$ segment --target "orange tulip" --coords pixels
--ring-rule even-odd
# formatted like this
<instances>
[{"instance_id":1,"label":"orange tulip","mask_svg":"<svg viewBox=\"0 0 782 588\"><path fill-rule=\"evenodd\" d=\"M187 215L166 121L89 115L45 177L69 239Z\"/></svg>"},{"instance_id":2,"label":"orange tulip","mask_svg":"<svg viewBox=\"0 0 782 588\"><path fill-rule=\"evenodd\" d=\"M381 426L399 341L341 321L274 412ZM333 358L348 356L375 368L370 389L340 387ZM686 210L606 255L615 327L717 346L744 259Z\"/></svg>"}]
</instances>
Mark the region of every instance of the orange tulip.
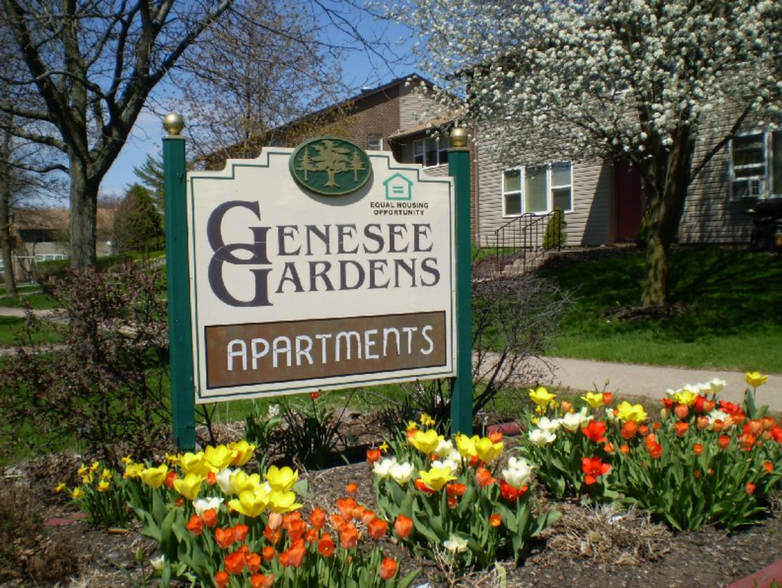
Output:
<instances>
[{"instance_id":1,"label":"orange tulip","mask_svg":"<svg viewBox=\"0 0 782 588\"><path fill-rule=\"evenodd\" d=\"M225 571L232 575L237 575L241 574L246 564L246 559L243 551L237 551L225 556L224 563Z\"/></svg>"},{"instance_id":2,"label":"orange tulip","mask_svg":"<svg viewBox=\"0 0 782 588\"><path fill-rule=\"evenodd\" d=\"M321 555L327 558L332 556L335 550L335 544L331 537L329 533L324 533L320 540L318 544L318 550Z\"/></svg>"},{"instance_id":3,"label":"orange tulip","mask_svg":"<svg viewBox=\"0 0 782 588\"><path fill-rule=\"evenodd\" d=\"M208 485L213 486L217 483L216 474L213 472L209 472L207 475L206 481Z\"/></svg>"},{"instance_id":4,"label":"orange tulip","mask_svg":"<svg viewBox=\"0 0 782 588\"><path fill-rule=\"evenodd\" d=\"M693 450L695 455L698 456L702 454L703 450L703 445L699 443L693 446Z\"/></svg>"},{"instance_id":5,"label":"orange tulip","mask_svg":"<svg viewBox=\"0 0 782 588\"><path fill-rule=\"evenodd\" d=\"M614 452L615 451L615 447L612 442L611 444L610 442L605 444L603 448L605 452L610 454Z\"/></svg>"},{"instance_id":6,"label":"orange tulip","mask_svg":"<svg viewBox=\"0 0 782 588\"><path fill-rule=\"evenodd\" d=\"M476 483L481 487L485 487L492 484L497 481L491 476L491 472L484 468L479 468L476 473L475 476Z\"/></svg>"},{"instance_id":7,"label":"orange tulip","mask_svg":"<svg viewBox=\"0 0 782 588\"><path fill-rule=\"evenodd\" d=\"M270 546L263 547L262 553L263 559L268 562L274 559L276 555L276 551L274 547Z\"/></svg>"},{"instance_id":8,"label":"orange tulip","mask_svg":"<svg viewBox=\"0 0 782 588\"><path fill-rule=\"evenodd\" d=\"M489 438L493 444L499 443L503 438L503 433L500 431L496 431L489 434Z\"/></svg>"},{"instance_id":9,"label":"orange tulip","mask_svg":"<svg viewBox=\"0 0 782 588\"><path fill-rule=\"evenodd\" d=\"M750 433L755 436L759 435L763 430L763 425L761 421L753 419L748 422L745 426Z\"/></svg>"},{"instance_id":10,"label":"orange tulip","mask_svg":"<svg viewBox=\"0 0 782 588\"><path fill-rule=\"evenodd\" d=\"M604 406L606 406L610 405L613 401L613 394L610 392L603 392L602 394L602 398Z\"/></svg>"},{"instance_id":11,"label":"orange tulip","mask_svg":"<svg viewBox=\"0 0 782 588\"><path fill-rule=\"evenodd\" d=\"M375 518L368 524L367 529L369 534L373 539L378 540L382 538L386 534L388 527L388 522L379 518Z\"/></svg>"},{"instance_id":12,"label":"orange tulip","mask_svg":"<svg viewBox=\"0 0 782 588\"><path fill-rule=\"evenodd\" d=\"M413 527L413 523L412 519L400 514L395 521L394 526L394 530L397 535L398 536L403 539L408 537L412 531Z\"/></svg>"},{"instance_id":13,"label":"orange tulip","mask_svg":"<svg viewBox=\"0 0 782 588\"><path fill-rule=\"evenodd\" d=\"M755 491L756 487L755 483L747 482L745 488L745 490L748 495L752 495Z\"/></svg>"},{"instance_id":14,"label":"orange tulip","mask_svg":"<svg viewBox=\"0 0 782 588\"><path fill-rule=\"evenodd\" d=\"M288 550L280 555L280 563L285 567L293 567L297 568L300 567L306 554L306 548L303 541L296 541L291 544Z\"/></svg>"},{"instance_id":15,"label":"orange tulip","mask_svg":"<svg viewBox=\"0 0 782 588\"><path fill-rule=\"evenodd\" d=\"M638 433L642 436L646 436L650 433L649 428L647 425L640 425L638 428Z\"/></svg>"},{"instance_id":16,"label":"orange tulip","mask_svg":"<svg viewBox=\"0 0 782 588\"><path fill-rule=\"evenodd\" d=\"M718 444L720 448L724 450L725 449L730 445L731 440L729 436L725 435L721 435L718 439Z\"/></svg>"},{"instance_id":17,"label":"orange tulip","mask_svg":"<svg viewBox=\"0 0 782 588\"><path fill-rule=\"evenodd\" d=\"M379 573L380 577L384 580L389 580L395 576L397 571L397 562L393 559L389 557L385 557L382 561L380 565Z\"/></svg>"},{"instance_id":18,"label":"orange tulip","mask_svg":"<svg viewBox=\"0 0 782 588\"><path fill-rule=\"evenodd\" d=\"M273 586L274 576L271 574L267 575L261 574L253 574L250 578L250 584L251 588L270 588Z\"/></svg>"},{"instance_id":19,"label":"orange tulip","mask_svg":"<svg viewBox=\"0 0 782 588\"><path fill-rule=\"evenodd\" d=\"M689 423L680 421L674 424L675 433L677 437L681 437L685 436L689 428Z\"/></svg>"},{"instance_id":20,"label":"orange tulip","mask_svg":"<svg viewBox=\"0 0 782 588\"><path fill-rule=\"evenodd\" d=\"M364 525L368 526L376 516L374 512L372 510L368 509L364 509L361 519Z\"/></svg>"},{"instance_id":21,"label":"orange tulip","mask_svg":"<svg viewBox=\"0 0 782 588\"><path fill-rule=\"evenodd\" d=\"M622 444L619 449L622 454L625 455L629 454L630 450L630 447L626 444Z\"/></svg>"},{"instance_id":22,"label":"orange tulip","mask_svg":"<svg viewBox=\"0 0 782 588\"><path fill-rule=\"evenodd\" d=\"M173 489L174 487L174 481L179 478L178 477L177 473L174 471L169 471L164 480L164 483L168 488Z\"/></svg>"},{"instance_id":23,"label":"orange tulip","mask_svg":"<svg viewBox=\"0 0 782 588\"><path fill-rule=\"evenodd\" d=\"M232 544L234 543L236 537L234 528L217 528L215 531L215 539L218 544L221 548L226 549Z\"/></svg>"},{"instance_id":24,"label":"orange tulip","mask_svg":"<svg viewBox=\"0 0 782 588\"><path fill-rule=\"evenodd\" d=\"M374 463L380 461L381 457L381 451L375 448L367 449L366 456L367 454L367 461L370 463Z\"/></svg>"},{"instance_id":25,"label":"orange tulip","mask_svg":"<svg viewBox=\"0 0 782 588\"><path fill-rule=\"evenodd\" d=\"M636 435L638 427L637 423L633 421L626 421L621 429L621 434L623 438L627 440L632 439Z\"/></svg>"},{"instance_id":26,"label":"orange tulip","mask_svg":"<svg viewBox=\"0 0 782 588\"><path fill-rule=\"evenodd\" d=\"M339 535L341 544L347 549L350 549L356 546L358 541L358 532L355 526L351 523L347 523L339 529Z\"/></svg>"},{"instance_id":27,"label":"orange tulip","mask_svg":"<svg viewBox=\"0 0 782 588\"><path fill-rule=\"evenodd\" d=\"M317 507L311 512L309 520L311 525L317 529L321 529L325 526L326 520L326 514L324 510L318 507Z\"/></svg>"},{"instance_id":28,"label":"orange tulip","mask_svg":"<svg viewBox=\"0 0 782 588\"><path fill-rule=\"evenodd\" d=\"M502 522L501 518L499 514L493 513L489 518L489 522L491 526L496 528L500 526Z\"/></svg>"},{"instance_id":29,"label":"orange tulip","mask_svg":"<svg viewBox=\"0 0 782 588\"><path fill-rule=\"evenodd\" d=\"M450 483L446 485L446 491L449 497L461 497L465 492L467 487L464 484Z\"/></svg>"},{"instance_id":30,"label":"orange tulip","mask_svg":"<svg viewBox=\"0 0 782 588\"><path fill-rule=\"evenodd\" d=\"M560 406L562 413L569 413L572 407L572 403L569 401L564 401L563 400Z\"/></svg>"},{"instance_id":31,"label":"orange tulip","mask_svg":"<svg viewBox=\"0 0 782 588\"><path fill-rule=\"evenodd\" d=\"M687 418L689 414L689 406L681 404L677 404L674 409L674 413L678 419L683 420Z\"/></svg>"},{"instance_id":32,"label":"orange tulip","mask_svg":"<svg viewBox=\"0 0 782 588\"><path fill-rule=\"evenodd\" d=\"M357 484L354 482L350 482L346 487L346 492L351 495L356 493L357 489Z\"/></svg>"},{"instance_id":33,"label":"orange tulip","mask_svg":"<svg viewBox=\"0 0 782 588\"><path fill-rule=\"evenodd\" d=\"M238 524L234 526L235 541L240 542L244 541L248 533L249 529L247 525L242 524Z\"/></svg>"},{"instance_id":34,"label":"orange tulip","mask_svg":"<svg viewBox=\"0 0 782 588\"><path fill-rule=\"evenodd\" d=\"M228 576L227 572L223 571L218 571L215 575L214 582L215 580L215 585L219 588L225 588L228 584L230 580L229 576Z\"/></svg>"},{"instance_id":35,"label":"orange tulip","mask_svg":"<svg viewBox=\"0 0 782 588\"><path fill-rule=\"evenodd\" d=\"M204 527L204 523L202 518L197 515L193 514L190 520L186 525L186 529L191 533L195 535L200 535L203 531Z\"/></svg>"},{"instance_id":36,"label":"orange tulip","mask_svg":"<svg viewBox=\"0 0 782 588\"><path fill-rule=\"evenodd\" d=\"M352 519L353 511L358 505L352 497L346 498L341 498L337 500L337 505L341 515L346 519Z\"/></svg>"},{"instance_id":37,"label":"orange tulip","mask_svg":"<svg viewBox=\"0 0 782 588\"><path fill-rule=\"evenodd\" d=\"M246 556L246 563L249 573L256 573L260 568L261 562L261 558L260 554L256 553L251 553Z\"/></svg>"},{"instance_id":38,"label":"orange tulip","mask_svg":"<svg viewBox=\"0 0 782 588\"><path fill-rule=\"evenodd\" d=\"M281 533L279 529L275 530L268 525L264 531L264 535L268 541L272 543L272 544L276 544L279 540L281 536Z\"/></svg>"},{"instance_id":39,"label":"orange tulip","mask_svg":"<svg viewBox=\"0 0 782 588\"><path fill-rule=\"evenodd\" d=\"M205 526L211 528L215 527L218 521L217 512L213 509L208 509L203 513L202 518Z\"/></svg>"},{"instance_id":40,"label":"orange tulip","mask_svg":"<svg viewBox=\"0 0 782 588\"><path fill-rule=\"evenodd\" d=\"M704 416L699 416L696 421L697 428L700 430L704 430L705 429L709 426L710 422L708 417Z\"/></svg>"}]
</instances>

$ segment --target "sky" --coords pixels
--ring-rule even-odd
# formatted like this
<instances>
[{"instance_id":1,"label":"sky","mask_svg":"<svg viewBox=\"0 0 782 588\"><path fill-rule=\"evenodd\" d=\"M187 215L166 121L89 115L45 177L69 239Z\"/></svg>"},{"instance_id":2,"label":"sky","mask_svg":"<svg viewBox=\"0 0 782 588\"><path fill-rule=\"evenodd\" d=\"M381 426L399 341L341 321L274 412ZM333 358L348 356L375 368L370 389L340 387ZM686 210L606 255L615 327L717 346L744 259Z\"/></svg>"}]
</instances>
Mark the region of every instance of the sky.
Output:
<instances>
[{"instance_id":1,"label":"sky","mask_svg":"<svg viewBox=\"0 0 782 588\"><path fill-rule=\"evenodd\" d=\"M165 134L162 124L162 116L145 109L139 117L127 142L101 184L101 193L108 196L123 197L129 185L139 180L132 171L145 163L147 155L158 156L162 153L162 140ZM413 63L399 64L391 64L383 61L366 51L357 49L348 53L342 65L346 76L343 81L358 92L362 86L376 87L399 77L417 72ZM412 43L408 40L408 30L401 25L377 22L365 18L360 24L362 33L381 36L391 43L400 43L395 49L398 55L410 55ZM175 104L175 96L171 96L174 89L163 81L153 94L153 98L157 103ZM183 134L187 136L187 128Z\"/></svg>"}]
</instances>

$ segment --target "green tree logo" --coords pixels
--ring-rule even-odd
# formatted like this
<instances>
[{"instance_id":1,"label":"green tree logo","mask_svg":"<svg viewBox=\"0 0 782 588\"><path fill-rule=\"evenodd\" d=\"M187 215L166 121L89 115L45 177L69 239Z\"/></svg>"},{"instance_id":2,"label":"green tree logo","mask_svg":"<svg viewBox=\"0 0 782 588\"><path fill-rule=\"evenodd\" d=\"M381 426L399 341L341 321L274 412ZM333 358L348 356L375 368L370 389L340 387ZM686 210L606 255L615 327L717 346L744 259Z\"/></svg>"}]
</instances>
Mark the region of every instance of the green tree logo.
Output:
<instances>
[{"instance_id":1,"label":"green tree logo","mask_svg":"<svg viewBox=\"0 0 782 588\"><path fill-rule=\"evenodd\" d=\"M295 149L291 157L290 170L297 183L308 190L322 195L333 196L349 194L361 188L371 176L371 162L363 150L351 142L336 137L326 137L308 140Z\"/></svg>"}]
</instances>

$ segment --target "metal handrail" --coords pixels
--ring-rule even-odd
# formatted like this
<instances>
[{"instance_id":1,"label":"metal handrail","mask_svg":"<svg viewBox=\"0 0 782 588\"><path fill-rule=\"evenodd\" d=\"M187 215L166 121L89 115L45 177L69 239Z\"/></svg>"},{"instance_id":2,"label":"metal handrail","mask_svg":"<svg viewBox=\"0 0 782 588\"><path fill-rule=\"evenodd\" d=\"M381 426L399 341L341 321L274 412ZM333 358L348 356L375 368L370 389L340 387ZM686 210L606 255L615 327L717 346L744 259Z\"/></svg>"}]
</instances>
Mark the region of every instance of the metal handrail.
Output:
<instances>
[{"instance_id":1,"label":"metal handrail","mask_svg":"<svg viewBox=\"0 0 782 588\"><path fill-rule=\"evenodd\" d=\"M499 273L508 264L520 259L522 263L522 271L526 271L527 266L544 254L543 241L545 231L546 221L553 216L554 212L543 214L525 213L507 222L495 231L496 263L496 268ZM561 249L561 238L556 248ZM560 229L556 235L562 234Z\"/></svg>"}]
</instances>

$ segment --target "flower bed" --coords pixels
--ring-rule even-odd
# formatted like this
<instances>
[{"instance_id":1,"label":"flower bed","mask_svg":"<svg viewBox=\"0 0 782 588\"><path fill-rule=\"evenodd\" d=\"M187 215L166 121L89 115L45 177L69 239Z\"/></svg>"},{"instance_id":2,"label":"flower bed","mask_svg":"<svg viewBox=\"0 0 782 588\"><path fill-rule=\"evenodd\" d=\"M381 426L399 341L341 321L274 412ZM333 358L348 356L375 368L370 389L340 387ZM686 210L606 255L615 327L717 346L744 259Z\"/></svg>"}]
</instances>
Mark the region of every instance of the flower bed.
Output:
<instances>
[{"instance_id":1,"label":"flower bed","mask_svg":"<svg viewBox=\"0 0 782 588\"><path fill-rule=\"evenodd\" d=\"M500 435L446 438L426 415L384 446L367 452L373 471L376 505L361 504L351 483L333 505L320 504L304 513L298 500L307 490L295 470L273 467L251 474L242 469L255 449L245 442L208 448L202 453L171 456L165 465L127 463L124 475L103 473L99 465L85 467L82 487L69 491L97 523L114 505L128 500L143 523L143 532L159 542L162 555L156 559L157 573L165 582L174 576L216 586L408 585L415 580L416 569L403 575L398 567L405 548L413 557L433 560L461 573L525 559L536 537L553 535L559 512L543 495L578 499L594 504L610 503L642 508L674 529L696 528L713 523L729 529L752 522L767 509L767 496L779 484L781 427L753 405L754 392L749 390L742 408L719 400L719 381L706 384L670 392L658 422L650 423L644 407L614 400L611 394L588 393L576 402L560 401L543 388L530 392L538 411L527 416L525 441L509 450Z\"/></svg>"}]
</instances>

